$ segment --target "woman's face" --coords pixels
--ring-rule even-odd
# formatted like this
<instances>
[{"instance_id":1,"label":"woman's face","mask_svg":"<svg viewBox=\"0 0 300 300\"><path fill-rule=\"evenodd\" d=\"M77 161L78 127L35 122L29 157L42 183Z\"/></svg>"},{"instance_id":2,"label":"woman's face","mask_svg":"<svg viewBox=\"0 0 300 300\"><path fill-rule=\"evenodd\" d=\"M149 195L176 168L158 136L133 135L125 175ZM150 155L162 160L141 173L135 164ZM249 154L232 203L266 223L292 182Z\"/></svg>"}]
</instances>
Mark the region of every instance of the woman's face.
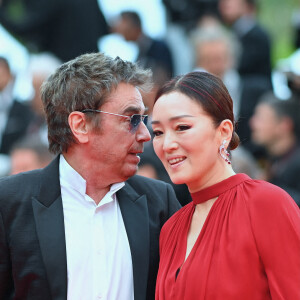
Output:
<instances>
[{"instance_id":1,"label":"woman's face","mask_svg":"<svg viewBox=\"0 0 300 300\"><path fill-rule=\"evenodd\" d=\"M177 92L172 93L161 96L154 105L152 126L155 136L153 142L154 148L157 155L164 165L172 181L176 184L186 183L191 191L196 191L213 181L218 172L221 162L218 152L222 139L220 131L214 124L212 119L202 108L200 104L181 93Z\"/></svg>"}]
</instances>

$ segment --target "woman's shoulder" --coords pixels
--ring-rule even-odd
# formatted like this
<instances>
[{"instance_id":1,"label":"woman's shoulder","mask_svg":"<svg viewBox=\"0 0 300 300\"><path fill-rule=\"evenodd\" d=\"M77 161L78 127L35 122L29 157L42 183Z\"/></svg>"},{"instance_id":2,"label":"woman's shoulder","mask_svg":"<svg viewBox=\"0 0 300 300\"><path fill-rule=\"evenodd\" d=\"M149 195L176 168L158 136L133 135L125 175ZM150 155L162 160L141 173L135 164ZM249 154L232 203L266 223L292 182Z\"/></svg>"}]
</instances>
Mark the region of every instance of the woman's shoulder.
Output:
<instances>
[{"instance_id":1,"label":"woman's shoulder","mask_svg":"<svg viewBox=\"0 0 300 300\"><path fill-rule=\"evenodd\" d=\"M284 204L287 202L295 202L288 193L281 188L275 185L263 180L250 179L245 181L243 185L243 197L248 204L257 205L255 204L264 205L262 204L269 205L277 205Z\"/></svg>"},{"instance_id":2,"label":"woman's shoulder","mask_svg":"<svg viewBox=\"0 0 300 300\"><path fill-rule=\"evenodd\" d=\"M252 179L244 182L240 191L240 196L244 202L248 210L251 219L256 219L256 217L263 219L271 219L274 221L278 218L284 218L285 215L289 219L292 215L297 219L299 224L300 218L300 212L299 208L296 203L290 195L285 191L281 188L275 185L265 181L261 180L252 180Z\"/></svg>"}]
</instances>

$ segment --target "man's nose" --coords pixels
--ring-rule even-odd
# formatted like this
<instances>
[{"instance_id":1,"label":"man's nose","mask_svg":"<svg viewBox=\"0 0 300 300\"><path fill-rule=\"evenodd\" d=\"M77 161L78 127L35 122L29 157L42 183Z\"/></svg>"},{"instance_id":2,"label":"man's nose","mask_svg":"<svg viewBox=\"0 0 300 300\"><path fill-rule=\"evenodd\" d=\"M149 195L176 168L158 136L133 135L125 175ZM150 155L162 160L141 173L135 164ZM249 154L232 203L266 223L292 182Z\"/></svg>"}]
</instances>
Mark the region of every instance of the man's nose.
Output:
<instances>
[{"instance_id":1,"label":"man's nose","mask_svg":"<svg viewBox=\"0 0 300 300\"><path fill-rule=\"evenodd\" d=\"M141 122L138 127L137 131L136 136L137 141L142 142L146 142L150 140L151 138L150 132L149 131L145 123L143 122Z\"/></svg>"}]
</instances>

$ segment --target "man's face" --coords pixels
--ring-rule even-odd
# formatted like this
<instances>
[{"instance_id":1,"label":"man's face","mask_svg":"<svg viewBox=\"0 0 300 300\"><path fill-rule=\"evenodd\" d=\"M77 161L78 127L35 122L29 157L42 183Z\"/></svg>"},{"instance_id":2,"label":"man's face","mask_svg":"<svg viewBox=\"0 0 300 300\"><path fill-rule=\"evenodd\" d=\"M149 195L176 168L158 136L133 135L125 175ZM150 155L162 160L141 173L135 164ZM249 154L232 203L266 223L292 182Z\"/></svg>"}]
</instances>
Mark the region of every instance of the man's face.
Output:
<instances>
[{"instance_id":1,"label":"man's face","mask_svg":"<svg viewBox=\"0 0 300 300\"><path fill-rule=\"evenodd\" d=\"M232 24L242 16L246 14L248 11L248 6L245 0L220 0L219 3L219 10L224 21L229 24Z\"/></svg>"},{"instance_id":2,"label":"man's face","mask_svg":"<svg viewBox=\"0 0 300 300\"><path fill-rule=\"evenodd\" d=\"M252 132L252 140L258 144L266 147L267 148L271 147L278 139L281 135L280 119L277 116L274 110L268 104L262 103L256 107L255 112L250 121L250 125Z\"/></svg>"},{"instance_id":3,"label":"man's face","mask_svg":"<svg viewBox=\"0 0 300 300\"><path fill-rule=\"evenodd\" d=\"M34 169L43 168L48 162L47 163L42 161L34 151L30 149L17 149L12 152L11 157L11 169L10 173L11 175L21 173L19 172L24 172L29 171Z\"/></svg>"},{"instance_id":4,"label":"man's face","mask_svg":"<svg viewBox=\"0 0 300 300\"><path fill-rule=\"evenodd\" d=\"M132 130L128 118L103 113L99 113L100 115L94 117L100 117L99 130L91 130L89 148L88 154L90 158L94 163L93 166L99 174L99 180L101 180L101 176L105 176L105 180L112 184L116 182L125 181L136 173L140 159L138 154L143 152L143 146L144 142L149 141L150 137L149 131L142 121L135 130ZM110 95L105 103L100 107L101 111L130 116L134 114L144 114L145 109L140 92L133 86L129 84L121 83Z\"/></svg>"},{"instance_id":5,"label":"man's face","mask_svg":"<svg viewBox=\"0 0 300 300\"><path fill-rule=\"evenodd\" d=\"M126 41L131 41L135 42L138 38L140 34L140 30L136 27L126 18L121 17L117 22L114 27L114 31L119 34L123 36Z\"/></svg>"},{"instance_id":6,"label":"man's face","mask_svg":"<svg viewBox=\"0 0 300 300\"><path fill-rule=\"evenodd\" d=\"M198 66L203 68L207 71L221 78L222 79L225 73L231 66L231 60L229 51L228 47L224 41L218 40L220 41L212 41L203 43L198 45L197 50L198 62Z\"/></svg>"}]
</instances>

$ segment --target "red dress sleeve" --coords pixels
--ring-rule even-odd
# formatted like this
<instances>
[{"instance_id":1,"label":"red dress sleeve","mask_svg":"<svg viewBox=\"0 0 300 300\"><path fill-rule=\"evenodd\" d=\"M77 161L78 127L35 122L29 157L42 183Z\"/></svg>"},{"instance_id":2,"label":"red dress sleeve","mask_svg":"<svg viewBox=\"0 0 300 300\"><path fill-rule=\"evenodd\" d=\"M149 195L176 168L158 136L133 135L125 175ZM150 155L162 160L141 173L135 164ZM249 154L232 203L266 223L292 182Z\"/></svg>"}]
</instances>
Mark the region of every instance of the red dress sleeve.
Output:
<instances>
[{"instance_id":1,"label":"red dress sleeve","mask_svg":"<svg viewBox=\"0 0 300 300\"><path fill-rule=\"evenodd\" d=\"M249 212L249 217L258 251L262 261L268 279L271 296L272 299L300 299L300 211L294 200L282 189L266 182L260 182L256 185L254 180L255 189L252 189L250 184L249 188L244 190L248 194L247 198L252 201L247 201Z\"/></svg>"}]
</instances>

